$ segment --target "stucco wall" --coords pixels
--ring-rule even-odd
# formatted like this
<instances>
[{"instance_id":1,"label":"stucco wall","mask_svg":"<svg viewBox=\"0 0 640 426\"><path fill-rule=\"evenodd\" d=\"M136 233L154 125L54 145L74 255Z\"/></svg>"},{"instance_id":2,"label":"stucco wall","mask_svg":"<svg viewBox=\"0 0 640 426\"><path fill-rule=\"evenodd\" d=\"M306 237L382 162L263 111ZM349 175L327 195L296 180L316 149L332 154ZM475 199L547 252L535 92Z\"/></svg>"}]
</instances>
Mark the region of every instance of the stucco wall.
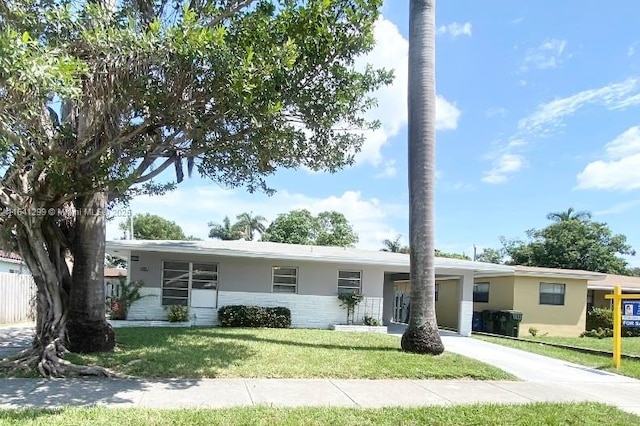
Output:
<instances>
[{"instance_id":1,"label":"stucco wall","mask_svg":"<svg viewBox=\"0 0 640 426\"><path fill-rule=\"evenodd\" d=\"M145 288L159 288L161 284L162 261L167 260L201 262L213 262L218 264L219 291L238 292L257 292L272 293L272 266L298 267L298 295L306 295L337 296L337 275L339 270L362 270L362 293L368 297L383 297L384 268L373 265L345 265L321 262L281 261L268 259L248 258L220 257L175 253L133 252L132 255L137 256L139 260L130 262L131 280L143 280Z\"/></svg>"},{"instance_id":2,"label":"stucco wall","mask_svg":"<svg viewBox=\"0 0 640 426\"><path fill-rule=\"evenodd\" d=\"M457 329L458 325L459 295L459 280L438 280L437 283L439 284L438 299L436 303L436 315L438 323L441 326Z\"/></svg>"},{"instance_id":3,"label":"stucco wall","mask_svg":"<svg viewBox=\"0 0 640 426\"><path fill-rule=\"evenodd\" d=\"M523 319L520 325L520 335L528 335L529 326L539 329L539 334L547 333L551 336L577 336L585 330L587 284L587 280L531 277L516 277L513 309L523 312ZM565 284L565 305L540 305L539 300L539 287L541 282Z\"/></svg>"},{"instance_id":4,"label":"stucco wall","mask_svg":"<svg viewBox=\"0 0 640 426\"><path fill-rule=\"evenodd\" d=\"M489 283L489 302L474 302L474 311L493 310L513 309L514 301L514 276L506 276L504 277L498 277L478 278L474 279L474 283Z\"/></svg>"}]
</instances>

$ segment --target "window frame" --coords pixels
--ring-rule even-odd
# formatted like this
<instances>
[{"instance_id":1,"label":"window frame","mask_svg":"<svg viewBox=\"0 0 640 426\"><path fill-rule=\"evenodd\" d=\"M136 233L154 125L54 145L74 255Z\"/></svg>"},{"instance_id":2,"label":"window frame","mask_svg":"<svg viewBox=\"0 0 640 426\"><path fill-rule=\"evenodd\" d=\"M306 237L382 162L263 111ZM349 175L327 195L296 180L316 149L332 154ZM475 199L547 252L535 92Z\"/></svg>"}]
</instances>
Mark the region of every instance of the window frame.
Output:
<instances>
[{"instance_id":1,"label":"window frame","mask_svg":"<svg viewBox=\"0 0 640 426\"><path fill-rule=\"evenodd\" d=\"M271 293L288 294L298 294L299 276L299 268L296 266L286 266L274 265L271 269L272 274L271 279ZM295 284L283 283L276 283L275 280L276 276L279 277L285 277L289 278L294 277L295 279ZM290 269L295 271L295 275L290 275L276 274L276 269ZM274 290L276 286L285 287L294 287L294 292L286 291L276 291Z\"/></svg>"},{"instance_id":2,"label":"window frame","mask_svg":"<svg viewBox=\"0 0 640 426\"><path fill-rule=\"evenodd\" d=\"M216 292L215 303L214 309L217 309L218 305L219 271L219 263L215 262L165 259L162 262L160 295L161 301L161 306L165 307L177 305L191 307L193 284L193 268L194 264L198 264L211 266L215 266L215 271L208 271L215 275L215 280L211 280L216 284L211 288L195 288L195 290L211 290ZM187 272L186 280L187 282L187 287L166 287L165 282L165 275L166 271L179 272ZM164 289L186 291L186 297L172 296L165 296ZM189 269L187 271L180 269L166 269L166 263L187 264ZM165 303L165 299L180 300L186 300L185 305L173 303L171 304ZM180 281L184 281L184 278L180 278ZM202 280L195 280L201 282Z\"/></svg>"},{"instance_id":3,"label":"window frame","mask_svg":"<svg viewBox=\"0 0 640 426\"><path fill-rule=\"evenodd\" d=\"M544 282L539 282L539 305L556 306L565 306L566 302L566 283ZM562 290L561 292L551 291L553 292L545 291L543 293L543 287L553 286L554 289L561 288ZM555 299L548 299L543 301L543 296L550 297L559 297L555 295L561 295L561 303L555 303Z\"/></svg>"},{"instance_id":4,"label":"window frame","mask_svg":"<svg viewBox=\"0 0 640 426\"><path fill-rule=\"evenodd\" d=\"M479 282L475 283L474 281L473 296L473 302L476 303L487 303L489 302L490 294L490 282L486 281L482 281L484 282ZM486 286L486 293L485 291L481 292L477 292L476 289L477 287L482 285L483 286L487 285ZM477 296L479 295L483 295L486 294L486 301L484 297L481 299Z\"/></svg>"},{"instance_id":5,"label":"window frame","mask_svg":"<svg viewBox=\"0 0 640 426\"><path fill-rule=\"evenodd\" d=\"M342 294L341 289L356 289L356 291L350 293L362 294L362 289L363 271L361 270L341 269L337 271L337 288L338 294ZM350 273L358 273L358 278L341 278L339 274L343 272ZM352 281L357 281L359 285L355 286L354 285L348 286L340 285L341 280Z\"/></svg>"},{"instance_id":6,"label":"window frame","mask_svg":"<svg viewBox=\"0 0 640 426\"><path fill-rule=\"evenodd\" d=\"M440 283L436 282L435 285L435 302L438 302L439 296L439 291Z\"/></svg>"}]
</instances>

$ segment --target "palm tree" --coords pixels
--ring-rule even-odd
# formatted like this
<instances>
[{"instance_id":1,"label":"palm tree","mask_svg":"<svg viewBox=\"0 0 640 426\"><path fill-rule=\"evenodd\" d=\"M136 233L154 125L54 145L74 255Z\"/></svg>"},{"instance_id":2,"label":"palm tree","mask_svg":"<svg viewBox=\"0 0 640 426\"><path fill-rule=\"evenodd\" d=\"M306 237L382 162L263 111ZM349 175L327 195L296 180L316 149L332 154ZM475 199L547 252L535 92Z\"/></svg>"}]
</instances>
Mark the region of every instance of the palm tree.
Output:
<instances>
[{"instance_id":1,"label":"palm tree","mask_svg":"<svg viewBox=\"0 0 640 426\"><path fill-rule=\"evenodd\" d=\"M571 220L577 220L579 221L591 219L591 213L587 211L576 211L573 207L569 207L567 211L559 212L552 212L547 215L547 219L552 220L556 222L563 222Z\"/></svg>"},{"instance_id":2,"label":"palm tree","mask_svg":"<svg viewBox=\"0 0 640 426\"><path fill-rule=\"evenodd\" d=\"M253 216L252 212L246 213L246 212L241 214L236 217L237 221L234 226L236 226L243 231L245 239L251 241L254 239L254 234L256 231L262 235L266 228L264 224L267 219L260 215Z\"/></svg>"},{"instance_id":3,"label":"palm tree","mask_svg":"<svg viewBox=\"0 0 640 426\"><path fill-rule=\"evenodd\" d=\"M243 231L236 225L238 224L231 225L231 222L228 216L225 216L224 220L222 225L213 222L209 222L208 225L211 228L209 234L209 238L214 238L222 240L240 240L243 236Z\"/></svg>"},{"instance_id":4,"label":"palm tree","mask_svg":"<svg viewBox=\"0 0 640 426\"><path fill-rule=\"evenodd\" d=\"M408 246L402 246L400 240L402 235L397 235L393 240L387 239L383 239L382 243L384 247L380 250L382 251L400 253L409 254L410 250Z\"/></svg>"},{"instance_id":5,"label":"palm tree","mask_svg":"<svg viewBox=\"0 0 640 426\"><path fill-rule=\"evenodd\" d=\"M445 350L439 334L435 311L435 268L434 264L435 242L434 209L435 161L435 108L436 104L435 79L435 0L410 0L409 24L408 129L409 208L410 245L411 308L408 326L402 337L401 346L404 351L425 354L440 354Z\"/></svg>"}]
</instances>

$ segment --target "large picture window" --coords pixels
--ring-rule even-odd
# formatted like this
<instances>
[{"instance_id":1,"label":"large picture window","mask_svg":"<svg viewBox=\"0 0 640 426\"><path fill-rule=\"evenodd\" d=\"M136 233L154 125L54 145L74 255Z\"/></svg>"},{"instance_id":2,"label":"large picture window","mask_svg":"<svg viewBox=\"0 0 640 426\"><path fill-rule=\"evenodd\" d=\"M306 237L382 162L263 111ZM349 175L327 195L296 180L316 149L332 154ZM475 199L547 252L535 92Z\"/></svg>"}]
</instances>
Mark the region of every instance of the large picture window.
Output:
<instances>
[{"instance_id":1,"label":"large picture window","mask_svg":"<svg viewBox=\"0 0 640 426\"><path fill-rule=\"evenodd\" d=\"M361 271L340 270L342 271L338 271L338 294L349 293L361 294L362 279Z\"/></svg>"},{"instance_id":2,"label":"large picture window","mask_svg":"<svg viewBox=\"0 0 640 426\"><path fill-rule=\"evenodd\" d=\"M190 289L205 290L217 290L218 282L218 264L186 262L168 261L163 262L162 281L162 306L180 305L189 306Z\"/></svg>"},{"instance_id":3,"label":"large picture window","mask_svg":"<svg viewBox=\"0 0 640 426\"><path fill-rule=\"evenodd\" d=\"M544 305L565 305L565 292L566 288L565 284L551 283L540 283L539 294L539 304Z\"/></svg>"},{"instance_id":4,"label":"large picture window","mask_svg":"<svg viewBox=\"0 0 640 426\"><path fill-rule=\"evenodd\" d=\"M277 293L297 293L298 277L298 269L295 267L286 267L274 266L272 272L272 292Z\"/></svg>"}]
</instances>

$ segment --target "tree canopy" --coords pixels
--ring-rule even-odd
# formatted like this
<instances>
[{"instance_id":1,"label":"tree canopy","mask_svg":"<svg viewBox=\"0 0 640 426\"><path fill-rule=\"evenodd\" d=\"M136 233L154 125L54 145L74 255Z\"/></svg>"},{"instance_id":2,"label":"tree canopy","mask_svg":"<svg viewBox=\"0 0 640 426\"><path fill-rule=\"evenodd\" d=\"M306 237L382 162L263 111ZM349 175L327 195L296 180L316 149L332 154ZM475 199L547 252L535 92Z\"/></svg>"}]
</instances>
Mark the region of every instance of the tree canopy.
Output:
<instances>
[{"instance_id":1,"label":"tree canopy","mask_svg":"<svg viewBox=\"0 0 640 426\"><path fill-rule=\"evenodd\" d=\"M147 214L137 214L133 216L133 231L135 239L150 240L193 240L196 238L189 236L188 238L184 233L181 227L174 222L153 214L145 213ZM125 231L129 230L130 223L126 222L121 222L119 228Z\"/></svg>"},{"instance_id":2,"label":"tree canopy","mask_svg":"<svg viewBox=\"0 0 640 426\"><path fill-rule=\"evenodd\" d=\"M322 212L314 217L306 208L279 215L267 228L262 236L262 241L266 241L295 244L333 246L353 246L358 242L358 236L342 213L332 211Z\"/></svg>"},{"instance_id":3,"label":"tree canopy","mask_svg":"<svg viewBox=\"0 0 640 426\"><path fill-rule=\"evenodd\" d=\"M619 234L614 234L606 223L597 222L592 220L589 212L581 212L575 215L573 210L569 209L565 214L551 214L547 217L555 222L542 229L531 229L526 232L529 241L502 239L504 250L509 259L508 263L520 265L584 270L614 274L628 274L627 261L620 255L634 255L635 251L627 244L625 235Z\"/></svg>"},{"instance_id":4,"label":"tree canopy","mask_svg":"<svg viewBox=\"0 0 640 426\"><path fill-rule=\"evenodd\" d=\"M269 190L266 180L276 169L302 167L333 172L351 164L364 139L362 129L375 128L378 123L368 121L364 115L375 103L368 94L391 81L391 73L371 67L356 71L353 60L374 48L373 26L379 15L382 0L300 1L278 0L155 1L147 0L100 0L88 1L14 0L0 4L0 208L16 213L0 218L0 227L9 232L9 243L19 249L32 273L38 292L35 350L24 359L37 363L41 374L106 374L104 370L81 368L62 362L66 344L81 345L71 350L90 351L113 349L113 332L105 320L103 289L105 210L111 202L127 200L139 193L160 193L174 186L156 184L153 179L172 166L178 183L193 171L224 186ZM64 260L69 252L75 257L72 271Z\"/></svg>"}]
</instances>

